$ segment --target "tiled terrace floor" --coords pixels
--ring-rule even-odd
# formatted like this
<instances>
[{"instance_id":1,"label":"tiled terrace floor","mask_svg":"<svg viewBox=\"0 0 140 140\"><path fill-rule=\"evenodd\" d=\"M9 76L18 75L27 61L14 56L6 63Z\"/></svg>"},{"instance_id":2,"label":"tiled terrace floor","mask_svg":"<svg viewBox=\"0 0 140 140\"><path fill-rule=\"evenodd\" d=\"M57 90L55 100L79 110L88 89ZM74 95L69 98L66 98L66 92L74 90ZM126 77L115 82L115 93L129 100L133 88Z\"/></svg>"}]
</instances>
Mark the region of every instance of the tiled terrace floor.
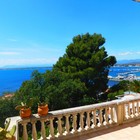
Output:
<instances>
[{"instance_id":1,"label":"tiled terrace floor","mask_svg":"<svg viewBox=\"0 0 140 140\"><path fill-rule=\"evenodd\" d=\"M103 130L90 134L88 134L84 136L78 137L72 140L140 140L140 120L136 120L136 121L129 123L128 123L115 127Z\"/></svg>"}]
</instances>

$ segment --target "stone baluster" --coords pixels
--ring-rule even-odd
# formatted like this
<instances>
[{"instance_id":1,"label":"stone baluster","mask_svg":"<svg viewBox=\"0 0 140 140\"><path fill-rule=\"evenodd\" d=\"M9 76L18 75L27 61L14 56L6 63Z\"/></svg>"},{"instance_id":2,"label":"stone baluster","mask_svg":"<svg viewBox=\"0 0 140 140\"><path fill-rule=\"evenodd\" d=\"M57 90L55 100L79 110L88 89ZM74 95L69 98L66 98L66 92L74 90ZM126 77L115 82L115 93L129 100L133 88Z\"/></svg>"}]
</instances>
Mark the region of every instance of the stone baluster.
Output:
<instances>
[{"instance_id":1,"label":"stone baluster","mask_svg":"<svg viewBox=\"0 0 140 140\"><path fill-rule=\"evenodd\" d=\"M138 100L137 102L138 114L139 116L140 108L140 101Z\"/></svg>"},{"instance_id":2,"label":"stone baluster","mask_svg":"<svg viewBox=\"0 0 140 140\"><path fill-rule=\"evenodd\" d=\"M135 116L135 102L132 102L133 115L134 118Z\"/></svg>"},{"instance_id":3,"label":"stone baluster","mask_svg":"<svg viewBox=\"0 0 140 140\"><path fill-rule=\"evenodd\" d=\"M116 123L117 121L117 116L116 109L117 111L116 107L113 106L111 109L111 111L112 123Z\"/></svg>"},{"instance_id":4,"label":"stone baluster","mask_svg":"<svg viewBox=\"0 0 140 140\"><path fill-rule=\"evenodd\" d=\"M89 113L90 117L91 128L94 128L94 118L93 111L91 111L90 115Z\"/></svg>"},{"instance_id":5,"label":"stone baluster","mask_svg":"<svg viewBox=\"0 0 140 140\"><path fill-rule=\"evenodd\" d=\"M84 116L82 111L80 114L80 125L79 132L84 130L84 125L83 118Z\"/></svg>"},{"instance_id":6,"label":"stone baluster","mask_svg":"<svg viewBox=\"0 0 140 140\"><path fill-rule=\"evenodd\" d=\"M105 124L104 122L105 125L109 123L110 112L110 108L106 107L105 110Z\"/></svg>"},{"instance_id":7,"label":"stone baluster","mask_svg":"<svg viewBox=\"0 0 140 140\"><path fill-rule=\"evenodd\" d=\"M69 115L66 115L66 132L64 133L69 134L70 134L70 124L69 119Z\"/></svg>"},{"instance_id":8,"label":"stone baluster","mask_svg":"<svg viewBox=\"0 0 140 140\"><path fill-rule=\"evenodd\" d=\"M128 119L129 118L128 109L128 104L126 104L128 103L124 104L124 107L125 119Z\"/></svg>"},{"instance_id":9,"label":"stone baluster","mask_svg":"<svg viewBox=\"0 0 140 140\"><path fill-rule=\"evenodd\" d=\"M129 117L127 118L130 118L131 112L130 103L128 103L128 115Z\"/></svg>"},{"instance_id":10,"label":"stone baluster","mask_svg":"<svg viewBox=\"0 0 140 140\"><path fill-rule=\"evenodd\" d=\"M41 122L41 137L42 139L46 139L45 126L44 124L45 120L40 120Z\"/></svg>"},{"instance_id":11,"label":"stone baluster","mask_svg":"<svg viewBox=\"0 0 140 140\"><path fill-rule=\"evenodd\" d=\"M85 129L86 127L86 130L90 129L90 111L87 112L87 114L86 125Z\"/></svg>"},{"instance_id":12,"label":"stone baluster","mask_svg":"<svg viewBox=\"0 0 140 140\"><path fill-rule=\"evenodd\" d=\"M55 137L54 132L53 119L54 118L50 118L50 138L54 138Z\"/></svg>"},{"instance_id":13,"label":"stone baluster","mask_svg":"<svg viewBox=\"0 0 140 140\"><path fill-rule=\"evenodd\" d=\"M140 101L138 101L138 114L140 114Z\"/></svg>"},{"instance_id":14,"label":"stone baluster","mask_svg":"<svg viewBox=\"0 0 140 140\"><path fill-rule=\"evenodd\" d=\"M139 114L139 101L137 101L137 117Z\"/></svg>"},{"instance_id":15,"label":"stone baluster","mask_svg":"<svg viewBox=\"0 0 140 140\"><path fill-rule=\"evenodd\" d=\"M113 114L112 107L109 107L109 111L110 109L109 113L110 112L108 116L109 120L108 123L111 124L113 123Z\"/></svg>"},{"instance_id":16,"label":"stone baluster","mask_svg":"<svg viewBox=\"0 0 140 140\"><path fill-rule=\"evenodd\" d=\"M100 121L99 126L102 126L103 117L102 113L102 109L100 107L99 112L99 123Z\"/></svg>"},{"instance_id":17,"label":"stone baluster","mask_svg":"<svg viewBox=\"0 0 140 140\"><path fill-rule=\"evenodd\" d=\"M17 140L19 139L19 124L18 120L15 121L17 121L16 125L16 129L15 136Z\"/></svg>"},{"instance_id":18,"label":"stone baluster","mask_svg":"<svg viewBox=\"0 0 140 140\"><path fill-rule=\"evenodd\" d=\"M28 124L23 122L22 124L23 126L23 140L28 140L28 139L27 126L26 128L27 125Z\"/></svg>"},{"instance_id":19,"label":"stone baluster","mask_svg":"<svg viewBox=\"0 0 140 140\"><path fill-rule=\"evenodd\" d=\"M113 117L114 123L117 123L118 121L118 115L117 117L118 113L117 110L118 112L118 106L114 106L113 109ZM123 113L122 115L124 115ZM122 108L123 108L123 107L122 106ZM120 112L119 111L119 113L120 113Z\"/></svg>"},{"instance_id":20,"label":"stone baluster","mask_svg":"<svg viewBox=\"0 0 140 140\"><path fill-rule=\"evenodd\" d=\"M96 114L96 110L93 111L93 116L94 122L92 126L92 128L97 127L97 122L98 116Z\"/></svg>"},{"instance_id":21,"label":"stone baluster","mask_svg":"<svg viewBox=\"0 0 140 140\"><path fill-rule=\"evenodd\" d=\"M58 117L58 136L62 136L63 132L62 131L62 124L61 117Z\"/></svg>"},{"instance_id":22,"label":"stone baluster","mask_svg":"<svg viewBox=\"0 0 140 140\"><path fill-rule=\"evenodd\" d=\"M135 100L134 105L134 114L136 118L137 112L137 102Z\"/></svg>"},{"instance_id":23,"label":"stone baluster","mask_svg":"<svg viewBox=\"0 0 140 140\"><path fill-rule=\"evenodd\" d=\"M63 110L57 111L53 111L47 116L42 117L38 117L38 115L34 115L29 119L20 119L19 117L17 123L22 125L23 127L23 134L22 139L24 140L28 140L27 126L28 122L32 124L32 140L37 140L37 135L36 122L39 121L41 122L41 138L39 138L43 140L50 139L55 139L58 135L58 139L66 139L72 135L72 137L75 135L80 135L84 133L88 133L89 129L89 132L93 131L95 131L91 129L100 130L103 128L99 128L100 126L107 125L113 126L112 122L113 123L115 123L119 125L125 123L130 118L131 121L133 115L138 118L140 113L139 114L140 108L140 99L135 98L137 99L124 101L120 100L98 104L81 107L74 108ZM49 137L46 137L46 128L45 123L47 119L49 122ZM55 135L55 126L57 126L57 135ZM54 120L57 119L57 125L54 125ZM16 134L16 139L19 139L18 134ZM79 133L80 134L75 134L75 133ZM86 130L87 132L84 131Z\"/></svg>"},{"instance_id":24,"label":"stone baluster","mask_svg":"<svg viewBox=\"0 0 140 140\"><path fill-rule=\"evenodd\" d=\"M77 114L73 114L73 128L72 133L76 133L77 131Z\"/></svg>"},{"instance_id":25,"label":"stone baluster","mask_svg":"<svg viewBox=\"0 0 140 140\"><path fill-rule=\"evenodd\" d=\"M112 124L114 122L113 117L113 106L111 106L110 109L110 118L109 123Z\"/></svg>"},{"instance_id":26,"label":"stone baluster","mask_svg":"<svg viewBox=\"0 0 140 140\"><path fill-rule=\"evenodd\" d=\"M32 123L32 140L37 140L37 136L36 127L36 122L34 121L30 123Z\"/></svg>"}]
</instances>

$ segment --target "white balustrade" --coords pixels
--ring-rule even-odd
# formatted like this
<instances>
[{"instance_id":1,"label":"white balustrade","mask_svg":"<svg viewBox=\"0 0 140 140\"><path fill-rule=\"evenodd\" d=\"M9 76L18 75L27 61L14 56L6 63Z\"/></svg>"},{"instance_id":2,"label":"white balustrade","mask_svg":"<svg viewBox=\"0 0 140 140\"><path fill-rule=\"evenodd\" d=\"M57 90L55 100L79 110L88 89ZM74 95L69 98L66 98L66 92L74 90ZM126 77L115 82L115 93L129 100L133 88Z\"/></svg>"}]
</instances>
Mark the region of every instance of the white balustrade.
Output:
<instances>
[{"instance_id":1,"label":"white balustrade","mask_svg":"<svg viewBox=\"0 0 140 140\"><path fill-rule=\"evenodd\" d=\"M73 114L73 125L72 123L73 128L72 133L76 133L77 131L77 114Z\"/></svg>"},{"instance_id":2,"label":"white balustrade","mask_svg":"<svg viewBox=\"0 0 140 140\"><path fill-rule=\"evenodd\" d=\"M87 114L86 125L85 129L87 130L90 129L90 112L88 110Z\"/></svg>"},{"instance_id":3,"label":"white balustrade","mask_svg":"<svg viewBox=\"0 0 140 140\"><path fill-rule=\"evenodd\" d=\"M54 138L55 136L54 132L54 128L53 121L55 119L50 118L50 138Z\"/></svg>"},{"instance_id":4,"label":"white balustrade","mask_svg":"<svg viewBox=\"0 0 140 140\"><path fill-rule=\"evenodd\" d=\"M24 140L28 140L27 127L26 128L27 124L28 123L24 123L22 124L23 126L23 138Z\"/></svg>"},{"instance_id":5,"label":"white balustrade","mask_svg":"<svg viewBox=\"0 0 140 140\"><path fill-rule=\"evenodd\" d=\"M128 100L125 102L124 103L124 111L125 109L124 119L125 121L129 121L140 117L140 99L138 98L133 98L135 99Z\"/></svg>"},{"instance_id":6,"label":"white balustrade","mask_svg":"<svg viewBox=\"0 0 140 140\"><path fill-rule=\"evenodd\" d=\"M36 114L33 114L30 118L26 119L19 119L18 117L17 123L18 129L17 136L17 140L19 140L19 136L23 135L22 136L22 140L28 140L29 136L33 140L37 140L37 138L42 140L57 139L63 139L70 138L70 139L75 136L85 134L89 132L94 132L96 131L104 128L104 126L110 127L124 123L136 119L140 117L140 98L133 98L135 99L128 100L122 101L124 100L115 100L113 101L96 104L78 107L49 112L46 116L41 117ZM40 138L38 138L39 136L40 133Z\"/></svg>"},{"instance_id":7,"label":"white balustrade","mask_svg":"<svg viewBox=\"0 0 140 140\"><path fill-rule=\"evenodd\" d=\"M46 121L42 120L41 121L41 138L44 139L46 138L45 127L44 122Z\"/></svg>"},{"instance_id":8,"label":"white balustrade","mask_svg":"<svg viewBox=\"0 0 140 140\"><path fill-rule=\"evenodd\" d=\"M65 134L67 135L70 134L70 126L69 119L69 115L66 115L66 130Z\"/></svg>"},{"instance_id":9,"label":"white balustrade","mask_svg":"<svg viewBox=\"0 0 140 140\"><path fill-rule=\"evenodd\" d=\"M36 125L35 121L30 123L32 123L32 138L33 140L37 140L37 136Z\"/></svg>"}]
</instances>

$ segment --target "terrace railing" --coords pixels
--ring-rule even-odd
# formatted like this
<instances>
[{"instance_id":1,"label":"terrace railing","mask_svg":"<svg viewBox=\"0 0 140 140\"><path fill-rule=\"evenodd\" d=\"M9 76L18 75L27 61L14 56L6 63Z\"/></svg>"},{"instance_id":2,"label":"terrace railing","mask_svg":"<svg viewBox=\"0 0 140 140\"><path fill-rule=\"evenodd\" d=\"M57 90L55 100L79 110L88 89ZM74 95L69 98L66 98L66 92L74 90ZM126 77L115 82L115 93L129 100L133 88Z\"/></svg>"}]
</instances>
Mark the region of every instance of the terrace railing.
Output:
<instances>
[{"instance_id":1,"label":"terrace railing","mask_svg":"<svg viewBox=\"0 0 140 140\"><path fill-rule=\"evenodd\" d=\"M48 113L48 115L41 117L36 114L32 115L30 118L26 119L22 119L19 117L15 117L16 121L17 128L16 137L17 140L21 139L26 140L30 139L34 140L38 140L38 139L42 140L57 139L61 140L62 139L70 139L73 137L101 130L104 129L132 121L140 118L140 97L139 97L129 100L117 100L90 105L72 108L62 110L52 111ZM11 118L14 119L14 117Z\"/></svg>"}]
</instances>

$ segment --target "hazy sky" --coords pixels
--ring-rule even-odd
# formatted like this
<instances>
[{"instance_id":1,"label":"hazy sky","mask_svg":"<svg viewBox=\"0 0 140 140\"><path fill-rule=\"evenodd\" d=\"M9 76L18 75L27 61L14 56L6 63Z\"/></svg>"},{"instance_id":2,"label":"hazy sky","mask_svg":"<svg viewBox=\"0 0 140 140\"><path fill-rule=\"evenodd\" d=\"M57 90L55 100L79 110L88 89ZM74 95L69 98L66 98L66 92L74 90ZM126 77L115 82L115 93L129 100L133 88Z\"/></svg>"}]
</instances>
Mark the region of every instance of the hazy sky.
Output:
<instances>
[{"instance_id":1,"label":"hazy sky","mask_svg":"<svg viewBox=\"0 0 140 140\"><path fill-rule=\"evenodd\" d=\"M140 59L140 3L134 2L131 0L0 0L0 67L8 65L50 65L55 64L59 57L63 55L67 46L71 43L73 37L79 34L84 34L88 32L91 34L96 33L102 34L103 38L104 36L107 42L104 45L109 55L116 55L117 60L128 59Z\"/></svg>"}]
</instances>

